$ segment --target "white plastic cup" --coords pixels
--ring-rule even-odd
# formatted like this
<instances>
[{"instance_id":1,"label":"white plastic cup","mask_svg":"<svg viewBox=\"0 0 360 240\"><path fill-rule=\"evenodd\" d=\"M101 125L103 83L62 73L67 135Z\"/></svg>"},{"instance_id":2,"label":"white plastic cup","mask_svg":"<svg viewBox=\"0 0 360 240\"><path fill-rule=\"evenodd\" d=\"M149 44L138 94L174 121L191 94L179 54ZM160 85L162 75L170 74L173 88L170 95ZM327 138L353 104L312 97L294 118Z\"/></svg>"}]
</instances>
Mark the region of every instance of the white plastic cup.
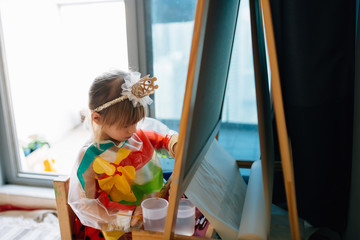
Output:
<instances>
[{"instance_id":1,"label":"white plastic cup","mask_svg":"<svg viewBox=\"0 0 360 240\"><path fill-rule=\"evenodd\" d=\"M144 229L147 230L153 231L164 232L165 225L168 206L168 202L166 199L160 198L148 198L150 199L146 199L141 203L143 215Z\"/></svg>"},{"instance_id":2,"label":"white plastic cup","mask_svg":"<svg viewBox=\"0 0 360 240\"><path fill-rule=\"evenodd\" d=\"M195 206L187 199L181 198L179 202L176 225L175 229L175 233L178 234L184 235L191 236L194 234L195 228Z\"/></svg>"}]
</instances>

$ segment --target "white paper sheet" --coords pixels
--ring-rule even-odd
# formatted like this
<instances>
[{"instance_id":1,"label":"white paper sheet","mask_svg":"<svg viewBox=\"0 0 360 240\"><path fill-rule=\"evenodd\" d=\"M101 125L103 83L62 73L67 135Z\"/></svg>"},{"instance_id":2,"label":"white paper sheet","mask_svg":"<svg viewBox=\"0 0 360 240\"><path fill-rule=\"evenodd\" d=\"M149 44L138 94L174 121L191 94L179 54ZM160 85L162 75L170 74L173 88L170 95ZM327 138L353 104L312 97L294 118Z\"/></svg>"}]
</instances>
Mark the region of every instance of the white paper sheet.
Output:
<instances>
[{"instance_id":1,"label":"white paper sheet","mask_svg":"<svg viewBox=\"0 0 360 240\"><path fill-rule=\"evenodd\" d=\"M242 216L239 229L238 239L267 239L269 224L267 221L265 205L263 183L262 175L261 162L258 160L253 163L251 169L245 200L243 208Z\"/></svg>"},{"instance_id":2,"label":"white paper sheet","mask_svg":"<svg viewBox=\"0 0 360 240\"><path fill-rule=\"evenodd\" d=\"M205 216L223 240L246 239L266 239L267 234L267 230L265 211L261 166L260 162L253 164L249 180L249 185L247 186L242 177L235 161L215 139L210 148L185 193L190 200Z\"/></svg>"},{"instance_id":3,"label":"white paper sheet","mask_svg":"<svg viewBox=\"0 0 360 240\"><path fill-rule=\"evenodd\" d=\"M230 239L232 240L237 238L245 197L246 189L246 185L238 169L236 162L226 150L222 148L220 144L215 139L196 173L188 187L185 193L190 200L204 215L209 221L223 240Z\"/></svg>"}]
</instances>

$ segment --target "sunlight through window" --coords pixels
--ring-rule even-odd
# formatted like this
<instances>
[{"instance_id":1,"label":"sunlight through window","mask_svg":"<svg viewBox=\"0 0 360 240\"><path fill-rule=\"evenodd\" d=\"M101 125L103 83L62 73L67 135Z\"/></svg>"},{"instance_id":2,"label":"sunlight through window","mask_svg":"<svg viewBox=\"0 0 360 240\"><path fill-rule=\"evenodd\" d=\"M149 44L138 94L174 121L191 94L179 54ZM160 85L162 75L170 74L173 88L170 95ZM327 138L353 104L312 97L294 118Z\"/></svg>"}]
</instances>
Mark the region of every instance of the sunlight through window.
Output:
<instances>
[{"instance_id":1,"label":"sunlight through window","mask_svg":"<svg viewBox=\"0 0 360 240\"><path fill-rule=\"evenodd\" d=\"M98 74L111 68L128 69L128 60L125 9L124 1L83 1L21 0L2 0L0 5L5 57L8 85L10 89L13 110L21 159L21 170L25 172L52 172L68 174L76 158L81 145L89 138L89 131L81 125L83 112L87 108L88 90L93 79Z\"/></svg>"}]
</instances>

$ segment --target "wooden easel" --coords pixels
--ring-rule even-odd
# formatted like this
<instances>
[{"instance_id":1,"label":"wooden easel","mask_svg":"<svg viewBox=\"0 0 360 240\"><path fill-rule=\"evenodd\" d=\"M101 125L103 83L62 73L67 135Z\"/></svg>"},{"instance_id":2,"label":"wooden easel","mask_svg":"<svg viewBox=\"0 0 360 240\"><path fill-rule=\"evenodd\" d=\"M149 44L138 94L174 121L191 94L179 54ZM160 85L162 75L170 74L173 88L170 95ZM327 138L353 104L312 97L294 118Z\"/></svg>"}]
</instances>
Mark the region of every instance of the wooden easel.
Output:
<instances>
[{"instance_id":1,"label":"wooden easel","mask_svg":"<svg viewBox=\"0 0 360 240\"><path fill-rule=\"evenodd\" d=\"M297 216L293 170L290 146L287 133L284 114L279 75L272 24L269 0L250 0L255 74L256 92L258 111L258 119L263 178L267 218L270 219L272 190L272 182L274 166L271 119L271 105L267 82L265 47L262 24L264 21L271 71L271 85L273 101L278 132L285 183L289 211L292 239L300 239L299 226ZM194 29L184 101L179 133L179 138L169 200L167 219L164 233L146 231L138 229L132 230L133 240L160 239L200 239L199 237L175 235L174 231L179 200L189 184L210 144L220 129L220 118L216 120L208 131L207 139L202 144L200 149L195 158L189 153L189 144L192 125L197 123L195 114L201 109L196 109L198 100L197 95L198 91L205 87L204 82L199 82L199 76L203 79L212 78L201 71L202 58L220 57L220 61L224 59L230 59L229 53L233 49L226 49L224 56L212 55L202 50L213 47L204 39L213 26L206 28L208 14L214 14L208 11L215 9L223 5L209 7L210 4L225 4L225 2L204 0L198 0L195 17ZM67 204L68 178L55 180L54 185L58 208L62 239L71 239L71 219L73 219L73 213ZM227 9L234 9L230 13L235 14L239 6L239 1L226 1L226 4L234 4ZM223 74L229 70L225 69L219 79L225 80L218 89L222 91L228 77ZM215 104L221 118L222 101L221 106L217 105L219 99L215 99L213 103L209 101L208 105ZM228 34L235 30L235 26L226 22L220 29L225 26L231 25ZM211 44L217 44L216 40ZM229 67L229 63L225 67Z\"/></svg>"},{"instance_id":2,"label":"wooden easel","mask_svg":"<svg viewBox=\"0 0 360 240\"><path fill-rule=\"evenodd\" d=\"M263 159L273 156L273 144L271 141L272 137L270 113L270 97L268 91L266 63L265 37L263 35L264 31L266 35L266 43L268 51L271 74L271 86L272 96L278 134L280 148L282 169L284 177L289 214L290 225L291 227L292 239L300 239L300 234L296 202L294 178L291 151L291 146L288 138L283 105L282 95L279 72L273 28L270 5L269 0L250 0L250 4L252 32L253 53L258 115L261 154L262 156L262 165L263 173L269 175L264 177L264 189L273 189L265 181L267 178L272 183L273 173L273 165L268 163L273 162L273 159ZM269 196L271 200L271 190L265 197ZM264 29L263 22L265 25L265 32Z\"/></svg>"},{"instance_id":3,"label":"wooden easel","mask_svg":"<svg viewBox=\"0 0 360 240\"><path fill-rule=\"evenodd\" d=\"M295 188L293 167L291 151L291 147L287 131L285 118L280 80L279 70L276 51L275 40L273 28L270 4L269 0L261 0L261 7L264 18L265 30L266 35L271 73L271 87L276 123L277 127L283 173L288 207L290 224L291 227L292 239L300 240L300 234L297 210Z\"/></svg>"}]
</instances>

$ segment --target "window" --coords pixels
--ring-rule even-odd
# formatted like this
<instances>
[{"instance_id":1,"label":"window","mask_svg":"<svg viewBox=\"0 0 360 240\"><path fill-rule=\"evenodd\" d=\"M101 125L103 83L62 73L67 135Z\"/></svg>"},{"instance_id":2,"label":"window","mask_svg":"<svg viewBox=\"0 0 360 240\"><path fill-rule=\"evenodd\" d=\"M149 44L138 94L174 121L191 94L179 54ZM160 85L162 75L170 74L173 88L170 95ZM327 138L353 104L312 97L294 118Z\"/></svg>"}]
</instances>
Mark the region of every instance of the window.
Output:
<instances>
[{"instance_id":1,"label":"window","mask_svg":"<svg viewBox=\"0 0 360 240\"><path fill-rule=\"evenodd\" d=\"M252 43L250 17L249 1L240 1L240 5L233 48L224 104L223 108L222 123L221 129L219 135L219 141L226 150L237 160L256 160L260 159L260 151L257 121L257 112L255 88L254 72L252 52Z\"/></svg>"},{"instance_id":2,"label":"window","mask_svg":"<svg viewBox=\"0 0 360 240\"><path fill-rule=\"evenodd\" d=\"M84 111L87 107L87 92L93 78L99 73L112 67L144 71L144 66L139 66L141 61L149 64L158 80L159 88L156 93L154 107L150 112L172 129L178 130L181 115L193 29L196 0L171 1L161 0L150 0L140 4L134 1L114 0L4 0L0 2L2 62L0 66L0 119L0 152L1 161L5 162L4 171L7 182L24 184L51 185L51 179L59 174L69 174L81 146L90 137L90 131L81 125ZM249 9L248 2L241 1L231 65L223 112L223 122L219 137L220 144L236 159L253 160L260 158L257 124L251 42ZM171 171L173 167L173 160L162 159L164 169Z\"/></svg>"},{"instance_id":3,"label":"window","mask_svg":"<svg viewBox=\"0 0 360 240\"><path fill-rule=\"evenodd\" d=\"M113 67L127 69L128 65L127 27L125 11L125 4L123 0L36 0L32 1L22 0L3 0L0 4L2 35L2 58L5 64L3 78L1 83L3 112L8 126L2 126L7 132L7 138L2 136L1 143L7 141L10 145L7 149L15 149L7 158L5 168L10 168L14 176L7 176L9 182L16 182L19 177L40 178L51 178L58 174L69 174L80 148L89 137L90 132L81 123L87 106L88 90L93 79L96 75Z\"/></svg>"},{"instance_id":4,"label":"window","mask_svg":"<svg viewBox=\"0 0 360 240\"><path fill-rule=\"evenodd\" d=\"M151 7L153 58L154 66L153 64L154 74L158 77L159 85L161 86L158 90L155 100L155 113L157 118L164 119L175 119L179 120L181 116L183 96L184 96L187 73L194 22L194 17L196 5L196 1L192 0L181 1L169 1L153 0Z\"/></svg>"},{"instance_id":5,"label":"window","mask_svg":"<svg viewBox=\"0 0 360 240\"><path fill-rule=\"evenodd\" d=\"M153 58L153 68L154 74L158 79L159 88L155 97L155 117L159 119L173 130L178 131L181 115L186 82L194 22L194 17L196 5L196 0L173 1L159 0L152 0L150 5L151 19L152 52ZM172 159L161 159L164 171L172 171L174 163Z\"/></svg>"}]
</instances>

